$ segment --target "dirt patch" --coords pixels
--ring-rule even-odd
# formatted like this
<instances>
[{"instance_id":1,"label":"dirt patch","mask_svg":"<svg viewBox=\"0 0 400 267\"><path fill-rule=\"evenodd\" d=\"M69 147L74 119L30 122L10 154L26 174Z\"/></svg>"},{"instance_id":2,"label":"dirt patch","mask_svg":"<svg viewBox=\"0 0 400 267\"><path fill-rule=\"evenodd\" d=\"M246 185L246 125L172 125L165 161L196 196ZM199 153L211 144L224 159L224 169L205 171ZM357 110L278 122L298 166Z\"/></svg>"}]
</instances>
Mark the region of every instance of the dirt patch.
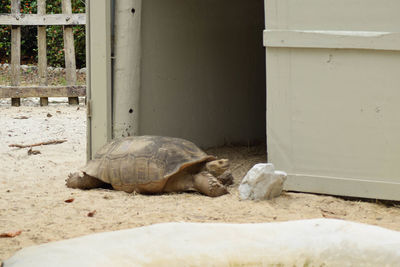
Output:
<instances>
[{"instance_id":1,"label":"dirt patch","mask_svg":"<svg viewBox=\"0 0 400 267\"><path fill-rule=\"evenodd\" d=\"M66 188L64 181L69 173L75 171L86 162L86 108L82 104L78 107L51 101L48 107L37 107L37 101L24 100L21 107L10 107L9 100L0 100L0 233L5 233L22 231L20 235L10 238L0 238L0 260L4 260L23 247L99 232L117 230L163 222L181 221L190 222L229 222L236 223L284 221L288 220L314 218L338 218L377 225L400 231L400 208L396 206L386 206L382 204L346 200L336 197L287 192L277 199L258 202L240 201L238 195L238 184L249 168L259 162L265 162L265 151L263 147L227 147L211 149L207 152L231 159L235 183L229 190L231 194L216 198L211 198L194 193L175 194L151 196L138 195L104 189L85 191ZM10 148L10 144L30 144L65 139L64 143L34 147L40 154L28 154L28 148Z\"/></svg>"}]
</instances>

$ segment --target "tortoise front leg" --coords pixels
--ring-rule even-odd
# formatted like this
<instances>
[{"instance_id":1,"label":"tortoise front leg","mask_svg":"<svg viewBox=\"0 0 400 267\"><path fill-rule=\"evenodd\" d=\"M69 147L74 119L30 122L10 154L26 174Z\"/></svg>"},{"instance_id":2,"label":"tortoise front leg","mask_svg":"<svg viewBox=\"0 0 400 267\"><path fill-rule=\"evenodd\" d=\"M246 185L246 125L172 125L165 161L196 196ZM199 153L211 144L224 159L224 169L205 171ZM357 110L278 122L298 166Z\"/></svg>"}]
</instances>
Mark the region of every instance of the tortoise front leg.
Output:
<instances>
[{"instance_id":1,"label":"tortoise front leg","mask_svg":"<svg viewBox=\"0 0 400 267\"><path fill-rule=\"evenodd\" d=\"M229 170L227 170L222 174L217 177L216 177L219 182L225 186L228 186L233 184L234 182L234 178L232 174Z\"/></svg>"},{"instance_id":2,"label":"tortoise front leg","mask_svg":"<svg viewBox=\"0 0 400 267\"><path fill-rule=\"evenodd\" d=\"M217 197L228 193L228 191L225 186L218 181L219 180L209 173L205 171L199 173L194 175L193 184L194 188L200 192L208 196L213 197Z\"/></svg>"},{"instance_id":3,"label":"tortoise front leg","mask_svg":"<svg viewBox=\"0 0 400 267\"><path fill-rule=\"evenodd\" d=\"M70 188L89 189L98 188L104 186L105 184L104 182L98 179L91 176L85 174L82 176L77 172L69 174L68 179L66 179L66 186Z\"/></svg>"}]
</instances>

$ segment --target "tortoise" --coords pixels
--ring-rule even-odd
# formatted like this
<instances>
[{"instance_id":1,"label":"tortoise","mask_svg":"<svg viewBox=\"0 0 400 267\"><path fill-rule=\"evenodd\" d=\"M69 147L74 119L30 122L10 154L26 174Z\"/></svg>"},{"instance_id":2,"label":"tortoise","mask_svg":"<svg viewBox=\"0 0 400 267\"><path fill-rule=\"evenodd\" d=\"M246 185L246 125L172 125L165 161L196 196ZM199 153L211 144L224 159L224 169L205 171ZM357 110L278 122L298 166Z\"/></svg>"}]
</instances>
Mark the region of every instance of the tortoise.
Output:
<instances>
[{"instance_id":1,"label":"tortoise","mask_svg":"<svg viewBox=\"0 0 400 267\"><path fill-rule=\"evenodd\" d=\"M110 184L114 189L130 193L135 192L143 194L152 194L174 192L180 192L194 190L208 196L215 197L228 193L227 188L223 183L229 184L233 179L229 171L229 161L225 159L219 159L207 154L190 141L178 138L157 136L132 136L114 140L102 147L95 155L81 170L83 175L78 172L70 174L66 182L67 187L83 189L88 189L102 187L106 184Z\"/></svg>"}]
</instances>

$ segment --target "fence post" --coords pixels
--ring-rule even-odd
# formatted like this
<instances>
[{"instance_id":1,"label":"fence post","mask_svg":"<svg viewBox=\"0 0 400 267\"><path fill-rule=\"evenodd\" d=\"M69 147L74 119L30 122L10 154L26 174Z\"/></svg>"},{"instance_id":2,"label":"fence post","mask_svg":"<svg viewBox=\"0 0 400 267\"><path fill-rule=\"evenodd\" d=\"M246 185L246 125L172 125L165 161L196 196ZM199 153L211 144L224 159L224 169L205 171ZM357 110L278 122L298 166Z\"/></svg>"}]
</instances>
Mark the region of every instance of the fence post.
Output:
<instances>
[{"instance_id":1,"label":"fence post","mask_svg":"<svg viewBox=\"0 0 400 267\"><path fill-rule=\"evenodd\" d=\"M64 39L64 45L65 65L67 85L76 85L76 79L77 81L76 72L75 49L74 45L74 41L73 30L72 26L64 25L63 33ZM62 0L62 10L63 14L72 14L71 0ZM79 97L69 97L68 99L70 105L75 105L79 104Z\"/></svg>"},{"instance_id":2,"label":"fence post","mask_svg":"<svg viewBox=\"0 0 400 267\"><path fill-rule=\"evenodd\" d=\"M47 56L46 33L46 26L39 26L37 27L38 35L38 63L39 85L41 86L46 86L47 84ZM42 15L46 14L46 0L38 0L37 3L37 14ZM48 97L40 97L40 105L43 106L47 106L48 104Z\"/></svg>"},{"instance_id":3,"label":"fence post","mask_svg":"<svg viewBox=\"0 0 400 267\"><path fill-rule=\"evenodd\" d=\"M20 69L21 47L21 26L12 26L11 35L11 86L18 86L20 83ZM19 19L20 15L20 0L11 0L11 13ZM11 106L20 106L20 98L11 98Z\"/></svg>"}]
</instances>

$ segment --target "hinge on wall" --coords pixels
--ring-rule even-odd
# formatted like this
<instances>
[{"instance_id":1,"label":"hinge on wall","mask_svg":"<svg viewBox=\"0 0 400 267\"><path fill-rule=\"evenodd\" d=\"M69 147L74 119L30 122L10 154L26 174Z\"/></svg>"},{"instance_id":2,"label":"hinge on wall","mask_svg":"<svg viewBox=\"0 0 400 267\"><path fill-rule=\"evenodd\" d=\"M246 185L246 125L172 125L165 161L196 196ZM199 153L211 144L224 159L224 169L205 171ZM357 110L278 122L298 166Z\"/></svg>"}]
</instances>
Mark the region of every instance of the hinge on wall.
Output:
<instances>
[{"instance_id":1,"label":"hinge on wall","mask_svg":"<svg viewBox=\"0 0 400 267\"><path fill-rule=\"evenodd\" d=\"M87 103L87 117L90 118L91 118L92 114L92 109L91 111L92 107L92 102L90 99Z\"/></svg>"}]
</instances>

